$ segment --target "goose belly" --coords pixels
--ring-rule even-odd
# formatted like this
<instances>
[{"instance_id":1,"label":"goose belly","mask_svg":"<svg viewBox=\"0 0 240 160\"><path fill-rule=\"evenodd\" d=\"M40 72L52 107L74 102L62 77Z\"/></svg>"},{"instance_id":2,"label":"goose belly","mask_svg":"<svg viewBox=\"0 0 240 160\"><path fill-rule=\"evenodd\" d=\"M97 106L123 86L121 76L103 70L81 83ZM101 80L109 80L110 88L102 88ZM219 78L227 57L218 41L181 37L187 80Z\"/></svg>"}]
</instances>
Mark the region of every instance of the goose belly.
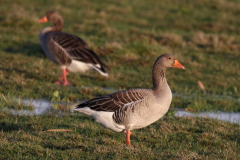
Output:
<instances>
[{"instance_id":1,"label":"goose belly","mask_svg":"<svg viewBox=\"0 0 240 160\"><path fill-rule=\"evenodd\" d=\"M136 113L133 113L132 118L133 125L132 127L133 129L142 128L147 126L155 122L164 116L167 112L170 106L172 99L172 94L170 89L168 85L166 85L166 87L162 90L161 94L156 94L158 95L152 96L155 98L150 98L148 102L144 104L141 104L142 107L137 107L142 109L136 110Z\"/></svg>"},{"instance_id":2,"label":"goose belly","mask_svg":"<svg viewBox=\"0 0 240 160\"><path fill-rule=\"evenodd\" d=\"M168 110L171 102L170 100L168 101L164 101L166 102L161 104L155 103L156 104L151 103L151 105L147 105L147 103L143 108L139 109L136 108L134 111L134 112L130 110L130 112L126 118L126 126L132 126L128 128L135 129L137 129L145 127L155 122L164 116Z\"/></svg>"},{"instance_id":3,"label":"goose belly","mask_svg":"<svg viewBox=\"0 0 240 160\"><path fill-rule=\"evenodd\" d=\"M74 60L72 60L72 61L68 67L66 68L71 72L84 72L88 70L93 69L92 64L86 63L80 61Z\"/></svg>"},{"instance_id":4,"label":"goose belly","mask_svg":"<svg viewBox=\"0 0 240 160\"><path fill-rule=\"evenodd\" d=\"M95 112L92 116L96 121L104 127L116 132L123 132L125 131L125 127L122 125L118 125L120 124L115 123L112 117L114 113L115 112L105 112L101 111L99 112Z\"/></svg>"},{"instance_id":5,"label":"goose belly","mask_svg":"<svg viewBox=\"0 0 240 160\"><path fill-rule=\"evenodd\" d=\"M165 115L168 109L167 107L167 109L157 112L156 111L150 112L145 112L142 114L135 115L135 117L133 114L134 123L133 121L132 129L137 129L145 127L155 122L161 118Z\"/></svg>"},{"instance_id":6,"label":"goose belly","mask_svg":"<svg viewBox=\"0 0 240 160\"><path fill-rule=\"evenodd\" d=\"M122 125L115 123L115 122L112 117L114 113L114 112L97 111L92 110L88 107L83 107L85 108L76 108L72 110L74 110L87 115L90 116L96 120L96 122L97 122L104 127L113 131L117 132L121 132L125 131L125 127Z\"/></svg>"}]
</instances>

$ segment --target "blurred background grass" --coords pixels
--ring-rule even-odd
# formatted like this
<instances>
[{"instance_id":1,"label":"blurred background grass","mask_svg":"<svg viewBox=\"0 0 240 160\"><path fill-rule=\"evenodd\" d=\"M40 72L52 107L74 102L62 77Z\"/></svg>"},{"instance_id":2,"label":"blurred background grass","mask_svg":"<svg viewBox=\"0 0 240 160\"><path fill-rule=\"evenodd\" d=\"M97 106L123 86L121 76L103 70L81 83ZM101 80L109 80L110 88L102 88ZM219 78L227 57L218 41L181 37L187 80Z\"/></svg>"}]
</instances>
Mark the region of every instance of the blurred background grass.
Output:
<instances>
[{"instance_id":1,"label":"blurred background grass","mask_svg":"<svg viewBox=\"0 0 240 160\"><path fill-rule=\"evenodd\" d=\"M216 98L211 95L228 95L235 99L235 103L221 97L217 99L227 106L227 111L239 111L240 107L236 107L236 103L239 102L240 90L239 54L240 46L239 26L240 4L233 0L200 0L195 1L185 0L181 1L173 0L165 0L156 2L155 0L142 1L136 0L130 1L124 0L120 1L80 0L82 1L70 0L49 1L41 0L37 1L23 0L0 0L0 55L1 59L0 68L0 92L6 96L29 98L40 98L51 99L53 94L57 89L62 98L70 101L87 99L112 92L108 90L102 90L103 87L115 90L134 88L152 88L151 72L153 64L158 56L165 53L173 54L187 70L168 69L167 78L172 91L178 95L188 95L193 96L190 103L204 103L203 96L197 84L198 80L202 81L208 94L207 106L211 105ZM36 21L51 10L57 10L64 17L64 26L63 31L77 35L86 41L89 45L112 69L108 78L103 77L95 71L79 74L70 73L68 79L72 83L71 87L58 86L53 83L61 73L60 69L46 57L41 48L38 36L40 31L51 23L40 24ZM172 106L183 108L189 107L189 105L178 105L175 99ZM214 107L220 110L226 110L219 107ZM180 96L180 101L185 100ZM212 107L202 107L206 109Z\"/></svg>"}]
</instances>

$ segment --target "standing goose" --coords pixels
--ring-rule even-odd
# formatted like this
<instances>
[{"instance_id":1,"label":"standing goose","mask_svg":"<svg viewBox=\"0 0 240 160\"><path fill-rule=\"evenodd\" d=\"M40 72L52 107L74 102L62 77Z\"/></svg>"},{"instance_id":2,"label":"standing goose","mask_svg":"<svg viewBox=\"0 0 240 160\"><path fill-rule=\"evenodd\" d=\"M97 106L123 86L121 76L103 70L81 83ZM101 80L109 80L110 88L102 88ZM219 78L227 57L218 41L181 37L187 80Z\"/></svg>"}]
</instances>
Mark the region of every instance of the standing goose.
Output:
<instances>
[{"instance_id":1,"label":"standing goose","mask_svg":"<svg viewBox=\"0 0 240 160\"><path fill-rule=\"evenodd\" d=\"M99 123L105 127L112 130L116 132L126 132L126 144L130 146L130 130L142 128L147 126L151 124L161 118L168 110L172 100L172 94L167 82L166 77L166 69L171 67L185 69L176 59L175 57L169 54L162 54L156 61L153 67L152 75L153 85L153 89L134 89L116 92L112 94L88 100L84 103L78 105L73 111L77 111L85 114L92 117Z\"/></svg>"},{"instance_id":2,"label":"standing goose","mask_svg":"<svg viewBox=\"0 0 240 160\"><path fill-rule=\"evenodd\" d=\"M54 11L50 11L44 17L39 20L39 23L51 22L55 25L44 28L41 32L39 36L42 47L47 57L54 62L59 65L62 70L63 75L58 79L63 79L63 81L54 82L61 85L69 85L70 83L68 82L66 77L69 71L72 72L84 72L90 69L94 69L101 73L104 76L108 76L104 69L104 67L110 70L110 68L103 62L100 59L92 50L90 50L88 46L83 40L76 36L68 33L61 32L63 25L63 20L60 14Z\"/></svg>"}]
</instances>

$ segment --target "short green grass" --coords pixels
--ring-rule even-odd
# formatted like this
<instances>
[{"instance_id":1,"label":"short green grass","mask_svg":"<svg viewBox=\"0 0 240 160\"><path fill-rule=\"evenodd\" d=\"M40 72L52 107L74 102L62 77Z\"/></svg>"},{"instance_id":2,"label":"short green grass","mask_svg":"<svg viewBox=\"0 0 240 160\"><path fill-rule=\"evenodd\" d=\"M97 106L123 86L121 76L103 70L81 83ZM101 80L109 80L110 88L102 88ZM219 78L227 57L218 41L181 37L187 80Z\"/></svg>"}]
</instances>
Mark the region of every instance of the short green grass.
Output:
<instances>
[{"instance_id":1,"label":"short green grass","mask_svg":"<svg viewBox=\"0 0 240 160\"><path fill-rule=\"evenodd\" d=\"M145 128L132 131L131 138L132 146L126 146L125 133L116 133L105 129L89 117L75 114L56 117L52 115L38 116L21 116L4 113L0 113L0 159L38 159L42 158L57 159L146 159L233 159L240 159L240 125L228 123L210 119L188 118L181 118L168 116ZM73 132L43 132L50 129L71 129Z\"/></svg>"},{"instance_id":2,"label":"short green grass","mask_svg":"<svg viewBox=\"0 0 240 160\"><path fill-rule=\"evenodd\" d=\"M39 1L35 2L29 1L9 1L3 0L1 6L0 25L1 33L0 48L1 50L0 55L2 60L0 66L0 91L4 94L11 94L17 97L38 98L49 98L57 90L64 96L70 95L76 99L85 99L103 94L103 93L98 94L93 91L89 97L81 93L81 89L77 87L101 87L117 89L115 90L134 88L152 88L151 73L153 64L158 56L164 53L169 53L175 55L178 60L186 67L186 70L172 69L168 69L167 76L169 84L173 92L184 94L190 94L200 91L196 82L200 79L205 86L207 92L211 94L229 95L238 98L240 85L239 80L240 75L239 68L239 57L240 37L238 36L239 28L239 14L240 6L237 2L224 0L222 1L183 1L179 2L174 0L157 2L153 0L147 1L143 1L135 0L130 2L124 0L120 2L110 1L104 2L95 0L90 2L86 0L79 2L73 0L67 1ZM47 26L52 24L40 24L36 21L45 15L48 10L58 10L62 15L65 22L63 31L75 34L84 39L89 45L112 69L107 79L94 71L82 74L69 73L68 79L72 82L72 87L66 87L58 86L53 83L61 73L60 69L45 56L41 48L38 37L40 30Z\"/></svg>"},{"instance_id":3,"label":"short green grass","mask_svg":"<svg viewBox=\"0 0 240 160\"><path fill-rule=\"evenodd\" d=\"M35 1L25 0L0 0L0 7L0 94L0 108L29 109L33 108L19 103L18 99L24 98L31 99L39 98L51 101L73 102L111 93L115 91L133 88L152 88L151 72L153 64L158 56L165 53L173 54L186 69L167 69L167 80L174 95L171 108L191 109L195 111L217 111L240 112L240 74L239 70L240 32L240 3L236 0L201 0L196 1L184 0L133 0L109 1L91 0L46 1L42 0ZM183 118L176 118L168 116L148 127L140 130L133 131L132 139L133 147L126 147L124 136L104 129L89 118L73 114L59 117L51 116L17 116L0 111L1 159L9 157L21 158L40 157L59 158L66 159L71 157L94 158L145 159L149 158L176 159L239 159L239 125L230 124L209 119ZM38 37L40 30L51 24L40 24L36 22L50 10L56 10L60 12L65 20L63 31L77 35L86 41L89 45L111 68L107 78L94 71L81 74L69 73L68 80L73 84L69 87L59 86L53 83L61 73L59 67L49 60L43 52ZM68 133L50 133L41 131L52 128L65 128L75 130ZM202 93L197 84L199 80L204 84L206 92Z\"/></svg>"}]
</instances>

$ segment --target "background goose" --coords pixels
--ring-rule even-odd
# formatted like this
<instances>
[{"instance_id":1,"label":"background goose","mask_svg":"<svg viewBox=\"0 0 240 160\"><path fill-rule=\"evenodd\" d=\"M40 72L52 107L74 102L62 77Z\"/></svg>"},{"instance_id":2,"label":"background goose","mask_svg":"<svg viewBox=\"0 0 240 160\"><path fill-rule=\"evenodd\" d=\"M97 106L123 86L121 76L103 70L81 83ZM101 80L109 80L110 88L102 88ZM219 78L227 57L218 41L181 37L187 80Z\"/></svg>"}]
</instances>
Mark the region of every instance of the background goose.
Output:
<instances>
[{"instance_id":1,"label":"background goose","mask_svg":"<svg viewBox=\"0 0 240 160\"><path fill-rule=\"evenodd\" d=\"M63 74L59 79L64 81L58 81L55 83L65 85L69 85L66 76L69 72L84 72L90 69L94 69L101 73L104 76L108 76L104 69L104 67L110 70L110 68L103 62L100 59L93 51L89 49L87 44L83 40L76 36L68 33L61 32L63 25L63 20L60 14L54 11L50 11L44 17L39 20L39 23L51 22L55 25L48 27L44 28L40 33L39 37L40 39L41 45L47 57L54 62L59 65L62 70Z\"/></svg>"},{"instance_id":2,"label":"background goose","mask_svg":"<svg viewBox=\"0 0 240 160\"><path fill-rule=\"evenodd\" d=\"M153 85L153 89L133 89L129 90L121 91L108 95L92 99L88 101L77 106L73 111L78 111L87 115L91 116L99 123L105 127L114 131L119 132L126 132L126 144L130 146L130 130L146 127L161 118L168 110L172 100L172 94L167 82L166 77L166 69L171 67L184 69L184 67L177 61L175 57L169 54L162 54L156 61L153 67L152 75Z\"/></svg>"}]
</instances>

